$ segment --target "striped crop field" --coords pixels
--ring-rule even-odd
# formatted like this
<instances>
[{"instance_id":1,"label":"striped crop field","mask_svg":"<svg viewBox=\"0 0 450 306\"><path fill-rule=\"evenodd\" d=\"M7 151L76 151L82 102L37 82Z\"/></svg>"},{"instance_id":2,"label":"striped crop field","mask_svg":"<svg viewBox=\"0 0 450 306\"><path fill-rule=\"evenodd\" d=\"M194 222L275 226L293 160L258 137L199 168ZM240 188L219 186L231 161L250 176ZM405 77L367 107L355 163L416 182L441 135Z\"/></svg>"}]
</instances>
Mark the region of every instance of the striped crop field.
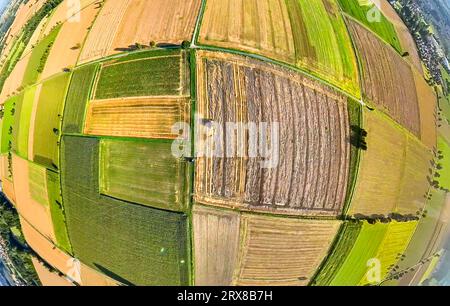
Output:
<instances>
[{"instance_id":1,"label":"striped crop field","mask_svg":"<svg viewBox=\"0 0 450 306\"><path fill-rule=\"evenodd\" d=\"M379 223L372 225L364 221L361 227L360 232L350 251L345 258L343 263L340 263L340 268L331 280L327 280L327 283L332 286L357 286L365 276L368 269L367 265L370 260L376 257L380 246L385 238L389 225L387 224ZM345 239L342 235L339 239Z\"/></svg>"},{"instance_id":2,"label":"striped crop field","mask_svg":"<svg viewBox=\"0 0 450 306\"><path fill-rule=\"evenodd\" d=\"M90 30L85 42L79 58L79 63L84 63L101 58L107 55L117 31L123 16L131 0L123 0L119 2L109 0L104 2L100 11Z\"/></svg>"},{"instance_id":3,"label":"striped crop field","mask_svg":"<svg viewBox=\"0 0 450 306\"><path fill-rule=\"evenodd\" d=\"M417 221L403 222L398 222L394 221L389 224L384 238L380 245L377 254L373 257L380 261L381 265L381 281L389 277L390 273L394 273L392 269L397 265L405 251L417 226ZM367 285L372 283L371 279L367 279L367 273L360 282L359 285Z\"/></svg>"},{"instance_id":4,"label":"striped crop field","mask_svg":"<svg viewBox=\"0 0 450 306\"><path fill-rule=\"evenodd\" d=\"M191 41L202 0L171 0L170 5L164 0L154 0L150 1L136 0L131 0L122 19L110 48L108 54L116 53L127 49L136 42L141 44L147 46L152 42L157 45L180 45L184 41Z\"/></svg>"},{"instance_id":5,"label":"striped crop field","mask_svg":"<svg viewBox=\"0 0 450 306\"><path fill-rule=\"evenodd\" d=\"M430 187L427 175L431 166L432 155L429 150L406 131L401 128L387 116L379 112L366 110L363 117L364 121L363 125L368 135L366 139L368 149L361 154L358 178L355 188L351 206L349 210L349 215L388 215L393 212L415 215L417 211L425 205L425 195Z\"/></svg>"},{"instance_id":6,"label":"striped crop field","mask_svg":"<svg viewBox=\"0 0 450 306\"><path fill-rule=\"evenodd\" d=\"M142 138L175 139L180 136L178 131L174 132L171 130L176 123L183 122L189 124L190 120L190 101L188 98L170 97L157 97L155 98L134 98L103 100L94 100L89 103L86 118L84 133L88 135L107 136Z\"/></svg>"},{"instance_id":7,"label":"striped crop field","mask_svg":"<svg viewBox=\"0 0 450 306\"><path fill-rule=\"evenodd\" d=\"M442 210L446 200L446 192L439 190L433 188L430 192L430 197L425 208L425 217L422 217L418 223L417 227L404 254L405 255L404 260L398 262L399 270L406 270L413 267L416 267L416 269L407 273L398 280L397 281L393 280L393 284L409 285L415 278L421 278L418 274L421 271L416 266L420 265L420 261L426 259L426 252L433 244L434 239L433 238L435 232L438 226Z\"/></svg>"},{"instance_id":8,"label":"striped crop field","mask_svg":"<svg viewBox=\"0 0 450 306\"><path fill-rule=\"evenodd\" d=\"M235 1L207 0L199 37L199 43L208 46L240 50L260 55L296 66L314 74L358 97L360 95L358 82L357 63L346 27L336 2L327 0L314 1L304 0L241 0Z\"/></svg>"},{"instance_id":9,"label":"striped crop field","mask_svg":"<svg viewBox=\"0 0 450 306\"><path fill-rule=\"evenodd\" d=\"M28 144L29 138L30 124L33 108L36 101L36 93L37 87L35 86L30 88L29 88L24 92L21 107L20 113L16 113L17 117L16 121L20 123L18 127L17 141L17 145L15 149L18 155L24 158L28 158Z\"/></svg>"},{"instance_id":10,"label":"striped crop field","mask_svg":"<svg viewBox=\"0 0 450 306\"><path fill-rule=\"evenodd\" d=\"M390 45L401 54L402 50L401 44L394 25L385 17L383 13L371 0L338 0L339 4L343 11L363 24L383 39L386 43Z\"/></svg>"},{"instance_id":11,"label":"striped crop field","mask_svg":"<svg viewBox=\"0 0 450 306\"><path fill-rule=\"evenodd\" d=\"M104 3L99 15L94 23L81 53L79 62L84 63L110 55L122 52L135 50L137 48L136 44L147 47L152 45L163 46L169 46L180 45L184 41L191 41L201 4L201 0L172 0L169 6L166 1L160 0L145 1L141 0L123 0L119 2L111 0L109 0Z\"/></svg>"},{"instance_id":12,"label":"striped crop field","mask_svg":"<svg viewBox=\"0 0 450 306\"><path fill-rule=\"evenodd\" d=\"M74 70L68 91L65 105L62 129L62 133L81 133L83 130L84 119L86 110L86 106L88 102L95 77L97 69L97 65L88 65Z\"/></svg>"},{"instance_id":13,"label":"striped crop field","mask_svg":"<svg viewBox=\"0 0 450 306\"><path fill-rule=\"evenodd\" d=\"M187 95L189 92L189 68L186 62L186 54L178 50L172 51L151 51L147 53L149 57L145 58L131 59L128 62L123 59L118 61L114 60L102 64L96 81L94 99L108 99L126 97L155 96L176 96Z\"/></svg>"},{"instance_id":14,"label":"striped crop field","mask_svg":"<svg viewBox=\"0 0 450 306\"><path fill-rule=\"evenodd\" d=\"M183 160L172 157L172 141L162 141L140 142L103 139L100 144L100 192L112 197L152 207L175 211L183 211L187 209L187 198L190 178L187 163Z\"/></svg>"},{"instance_id":15,"label":"striped crop field","mask_svg":"<svg viewBox=\"0 0 450 306\"><path fill-rule=\"evenodd\" d=\"M59 147L58 143L59 137L59 133L63 111L63 106L70 77L70 73L66 73L51 79L43 83L39 98L35 117L33 143L33 161L43 165L51 169L57 170L59 165Z\"/></svg>"},{"instance_id":16,"label":"striped crop field","mask_svg":"<svg viewBox=\"0 0 450 306\"><path fill-rule=\"evenodd\" d=\"M195 184L195 200L200 203L258 211L273 211L290 214L329 215L339 215L342 210L346 195L349 171L350 149L349 134L350 130L346 98L325 86L296 74L280 68L244 57L218 53L199 52L197 71L199 77L197 90L198 100L197 110L200 116L220 125L230 122L236 123L239 137L247 147L245 151L253 150L249 132L240 123L268 123L279 122L280 154L275 167L263 169L261 162L270 163L270 158L239 156L236 152L230 156L224 154L210 158L207 152L212 152L214 143L208 141L199 144L199 150L207 153L197 160Z\"/></svg>"},{"instance_id":17,"label":"striped crop field","mask_svg":"<svg viewBox=\"0 0 450 306\"><path fill-rule=\"evenodd\" d=\"M236 285L250 286L277 285L305 285L309 283L312 277L327 254L340 226L340 221L325 221L303 220L243 214L241 225L241 241L242 245L239 256L239 266L236 278ZM265 269L260 269L263 264Z\"/></svg>"},{"instance_id":18,"label":"striped crop field","mask_svg":"<svg viewBox=\"0 0 450 306\"><path fill-rule=\"evenodd\" d=\"M195 205L193 212L193 222L195 279L195 285L200 286L204 285L223 286L229 286L233 284L233 278L237 265L240 243L240 214L237 212L220 210L199 205ZM220 236L216 234L220 232Z\"/></svg>"},{"instance_id":19,"label":"striped crop field","mask_svg":"<svg viewBox=\"0 0 450 306\"><path fill-rule=\"evenodd\" d=\"M336 274L340 269L343 265L347 257L350 253L361 231L362 227L362 222L344 222L338 234L338 237L336 242L328 255L327 259L325 261L311 284L317 286L329 286Z\"/></svg>"},{"instance_id":20,"label":"striped crop field","mask_svg":"<svg viewBox=\"0 0 450 306\"><path fill-rule=\"evenodd\" d=\"M67 136L62 137L62 188L69 235L75 256L92 268L105 274L125 284L146 285L186 285L190 283L190 254L187 215L165 211L117 200L100 194L99 180L100 174L99 164L100 150L100 141L95 138Z\"/></svg>"},{"instance_id":21,"label":"striped crop field","mask_svg":"<svg viewBox=\"0 0 450 306\"><path fill-rule=\"evenodd\" d=\"M417 96L413 73L410 65L396 52L387 46L371 32L356 22L349 20L349 26L361 58L363 73L362 83L364 91L363 95L365 99L377 106L378 108L387 113L399 123L404 126L414 134L419 137L421 136L420 126L420 117L419 104Z\"/></svg>"}]
</instances>

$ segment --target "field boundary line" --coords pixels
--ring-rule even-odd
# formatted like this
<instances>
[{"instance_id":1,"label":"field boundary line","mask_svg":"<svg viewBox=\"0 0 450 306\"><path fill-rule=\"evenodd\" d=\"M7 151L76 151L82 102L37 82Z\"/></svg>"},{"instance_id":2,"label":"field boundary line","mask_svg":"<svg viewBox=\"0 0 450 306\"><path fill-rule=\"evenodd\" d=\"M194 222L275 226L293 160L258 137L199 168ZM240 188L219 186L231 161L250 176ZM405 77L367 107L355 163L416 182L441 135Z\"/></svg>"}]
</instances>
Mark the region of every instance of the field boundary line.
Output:
<instances>
[{"instance_id":1,"label":"field boundary line","mask_svg":"<svg viewBox=\"0 0 450 306\"><path fill-rule=\"evenodd\" d=\"M151 57L134 59L127 61L119 62L107 63L107 61L103 62L102 69L105 67L108 67L117 65L124 64L141 61L148 60L157 59L168 58L172 58L181 57L180 54L175 55L157 56Z\"/></svg>"},{"instance_id":2,"label":"field boundary line","mask_svg":"<svg viewBox=\"0 0 450 306\"><path fill-rule=\"evenodd\" d=\"M201 28L203 21L204 14L206 10L206 6L207 0L200 0L202 1L199 12L196 22L190 48L195 48L197 45L200 33Z\"/></svg>"}]
</instances>

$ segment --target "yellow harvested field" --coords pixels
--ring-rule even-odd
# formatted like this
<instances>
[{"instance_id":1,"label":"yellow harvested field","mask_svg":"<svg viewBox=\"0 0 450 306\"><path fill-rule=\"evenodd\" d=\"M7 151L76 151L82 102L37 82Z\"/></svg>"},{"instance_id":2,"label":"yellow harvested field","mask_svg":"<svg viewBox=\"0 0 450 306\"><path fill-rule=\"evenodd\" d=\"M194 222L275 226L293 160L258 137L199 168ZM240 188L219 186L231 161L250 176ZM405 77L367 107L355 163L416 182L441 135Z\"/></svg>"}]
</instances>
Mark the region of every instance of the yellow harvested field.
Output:
<instances>
[{"instance_id":1,"label":"yellow harvested field","mask_svg":"<svg viewBox=\"0 0 450 306\"><path fill-rule=\"evenodd\" d=\"M414 215L426 205L426 199L425 197L431 187L427 177L430 175L430 171L432 167L431 162L433 160L433 156L432 152L415 138L408 136L407 141L405 163L403 171L403 177L398 199L397 205L395 212L405 215Z\"/></svg>"},{"instance_id":2,"label":"yellow harvested field","mask_svg":"<svg viewBox=\"0 0 450 306\"><path fill-rule=\"evenodd\" d=\"M171 130L175 123L182 122L190 123L190 101L188 98L166 97L149 97L147 98L135 98L104 100L95 100L90 102L87 111L84 133L89 135L106 136L136 137L139 138L153 138L174 139L179 136L178 131L174 132Z\"/></svg>"},{"instance_id":3,"label":"yellow harvested field","mask_svg":"<svg viewBox=\"0 0 450 306\"><path fill-rule=\"evenodd\" d=\"M16 206L20 215L29 222L43 235L48 239L52 241L56 241L48 200L46 180L46 170L45 168L33 165L29 162L13 154L13 173L14 185L16 193ZM35 178L41 178L38 180ZM35 184L32 183L34 180Z\"/></svg>"},{"instance_id":4,"label":"yellow harvested field","mask_svg":"<svg viewBox=\"0 0 450 306\"><path fill-rule=\"evenodd\" d=\"M228 286L232 285L233 277L236 267L239 248L240 214L237 212L221 210L195 205L193 213L193 226L195 269L195 285L200 286Z\"/></svg>"},{"instance_id":5,"label":"yellow harvested field","mask_svg":"<svg viewBox=\"0 0 450 306\"><path fill-rule=\"evenodd\" d=\"M247 51L260 53L265 56L287 62L295 62L295 48L293 34L287 5L282 1L263 0L259 1L246 1L238 0L232 1L208 0L206 9L203 19L199 40L203 44L212 44L227 48L239 48ZM258 24L253 23L254 20L258 20Z\"/></svg>"},{"instance_id":6,"label":"yellow harvested field","mask_svg":"<svg viewBox=\"0 0 450 306\"><path fill-rule=\"evenodd\" d=\"M243 214L241 225L241 248L239 258L239 268L236 278L235 284L247 286L278 285L307 285L327 254L340 226L340 221L326 221L304 220Z\"/></svg>"},{"instance_id":7,"label":"yellow harvested field","mask_svg":"<svg viewBox=\"0 0 450 306\"><path fill-rule=\"evenodd\" d=\"M180 44L184 41L191 41L201 4L201 0L171 0L169 6L166 0L154 0L150 1L144 0L131 0L123 17L108 55L127 49L136 42L145 45L149 45L152 41L158 44Z\"/></svg>"},{"instance_id":8,"label":"yellow harvested field","mask_svg":"<svg viewBox=\"0 0 450 306\"><path fill-rule=\"evenodd\" d=\"M351 215L361 214L367 216L375 214L380 214L387 215L394 211L398 196L398 192L401 185L402 175L405 157L406 139L403 131L384 115L376 111L371 111L365 110L363 114L363 125L368 134L366 140L369 150L361 152L361 156L358 179L355 188L351 206L348 213Z\"/></svg>"},{"instance_id":9,"label":"yellow harvested field","mask_svg":"<svg viewBox=\"0 0 450 306\"><path fill-rule=\"evenodd\" d=\"M88 267L56 247L53 243L40 234L34 227L23 218L21 216L20 222L25 239L30 247L43 259L51 266L70 278L76 280L80 285L91 286L117 285L117 282L99 272Z\"/></svg>"},{"instance_id":10,"label":"yellow harvested field","mask_svg":"<svg viewBox=\"0 0 450 306\"><path fill-rule=\"evenodd\" d=\"M437 144L437 97L432 87L429 86L423 77L423 76L416 72L415 71L414 76L416 86L419 105L421 124L421 141L431 149L436 148Z\"/></svg>"},{"instance_id":11,"label":"yellow harvested field","mask_svg":"<svg viewBox=\"0 0 450 306\"><path fill-rule=\"evenodd\" d=\"M97 59L106 56L111 48L114 38L124 15L131 0L123 0L119 1L111 0L107 0L103 5L100 12L91 29L84 45L79 59L79 63L83 63Z\"/></svg>"},{"instance_id":12,"label":"yellow harvested field","mask_svg":"<svg viewBox=\"0 0 450 306\"><path fill-rule=\"evenodd\" d=\"M92 3L92 0L88 0L89 5L85 7L83 5L86 0L81 2L83 8L73 21L69 20L64 23L52 47L44 69L40 78L43 80L55 74L60 72L65 68L75 67L83 44L90 27L94 21L100 7L96 3ZM61 6L67 6L66 1L61 4Z\"/></svg>"},{"instance_id":13,"label":"yellow harvested field","mask_svg":"<svg viewBox=\"0 0 450 306\"><path fill-rule=\"evenodd\" d=\"M6 80L0 96L0 104L4 102L8 97L13 95L13 93L18 91L22 84L22 80L23 80L26 69L31 56L31 54L28 54L19 61L9 76Z\"/></svg>"},{"instance_id":14,"label":"yellow harvested field","mask_svg":"<svg viewBox=\"0 0 450 306\"><path fill-rule=\"evenodd\" d=\"M40 281L43 286L59 286L57 287L66 286L74 286L74 284L67 278L62 276L55 272L49 270L44 264L34 257L33 256L32 261L32 262Z\"/></svg>"}]
</instances>

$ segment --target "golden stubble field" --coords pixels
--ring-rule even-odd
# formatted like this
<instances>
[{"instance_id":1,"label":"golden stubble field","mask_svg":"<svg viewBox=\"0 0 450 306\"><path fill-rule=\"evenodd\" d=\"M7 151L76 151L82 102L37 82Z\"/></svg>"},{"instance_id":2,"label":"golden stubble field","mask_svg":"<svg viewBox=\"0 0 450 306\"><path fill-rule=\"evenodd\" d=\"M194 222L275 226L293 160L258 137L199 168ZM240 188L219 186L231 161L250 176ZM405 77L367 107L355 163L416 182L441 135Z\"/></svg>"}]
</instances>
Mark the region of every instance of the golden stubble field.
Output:
<instances>
[{"instance_id":1,"label":"golden stubble field","mask_svg":"<svg viewBox=\"0 0 450 306\"><path fill-rule=\"evenodd\" d=\"M180 134L172 132L172 127L179 122L190 123L190 99L182 97L144 97L142 98L126 98L106 100L94 100L89 103L86 118L84 133L90 135L143 138L176 139Z\"/></svg>"},{"instance_id":2,"label":"golden stubble field","mask_svg":"<svg viewBox=\"0 0 450 306\"><path fill-rule=\"evenodd\" d=\"M107 0L103 6L89 34L80 56L79 63L85 63L106 56L132 49L133 49L136 43L148 46L152 43L161 44L174 44L179 45L183 41L191 41L201 4L201 0L172 0L169 6L166 1L162 0L144 1L146 0L123 0L119 2L112 0Z\"/></svg>"}]
</instances>

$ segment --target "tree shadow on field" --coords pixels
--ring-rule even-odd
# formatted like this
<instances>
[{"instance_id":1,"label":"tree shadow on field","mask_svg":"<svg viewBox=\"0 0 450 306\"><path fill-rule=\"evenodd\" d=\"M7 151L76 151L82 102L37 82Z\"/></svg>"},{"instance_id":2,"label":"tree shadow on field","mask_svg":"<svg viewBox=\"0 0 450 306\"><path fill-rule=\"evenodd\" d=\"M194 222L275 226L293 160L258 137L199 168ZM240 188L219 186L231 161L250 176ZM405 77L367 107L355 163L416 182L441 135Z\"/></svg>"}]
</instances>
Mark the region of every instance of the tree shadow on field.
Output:
<instances>
[{"instance_id":1,"label":"tree shadow on field","mask_svg":"<svg viewBox=\"0 0 450 306\"><path fill-rule=\"evenodd\" d=\"M351 130L350 143L355 147L362 150L367 151L368 147L366 142L366 138L368 135L367 131L356 125L351 125Z\"/></svg>"},{"instance_id":2,"label":"tree shadow on field","mask_svg":"<svg viewBox=\"0 0 450 306\"><path fill-rule=\"evenodd\" d=\"M95 267L102 272L102 273L111 278L118 281L123 284L129 286L135 286L134 284L123 278L115 273L104 267L103 266L96 263L94 263Z\"/></svg>"},{"instance_id":3,"label":"tree shadow on field","mask_svg":"<svg viewBox=\"0 0 450 306\"><path fill-rule=\"evenodd\" d=\"M153 47L164 49L178 48L182 46L180 44L166 43L160 43L152 45L148 45L136 43L137 44L130 45L126 47L119 47L114 49L115 51L122 52L132 52L138 50L152 49Z\"/></svg>"}]
</instances>

